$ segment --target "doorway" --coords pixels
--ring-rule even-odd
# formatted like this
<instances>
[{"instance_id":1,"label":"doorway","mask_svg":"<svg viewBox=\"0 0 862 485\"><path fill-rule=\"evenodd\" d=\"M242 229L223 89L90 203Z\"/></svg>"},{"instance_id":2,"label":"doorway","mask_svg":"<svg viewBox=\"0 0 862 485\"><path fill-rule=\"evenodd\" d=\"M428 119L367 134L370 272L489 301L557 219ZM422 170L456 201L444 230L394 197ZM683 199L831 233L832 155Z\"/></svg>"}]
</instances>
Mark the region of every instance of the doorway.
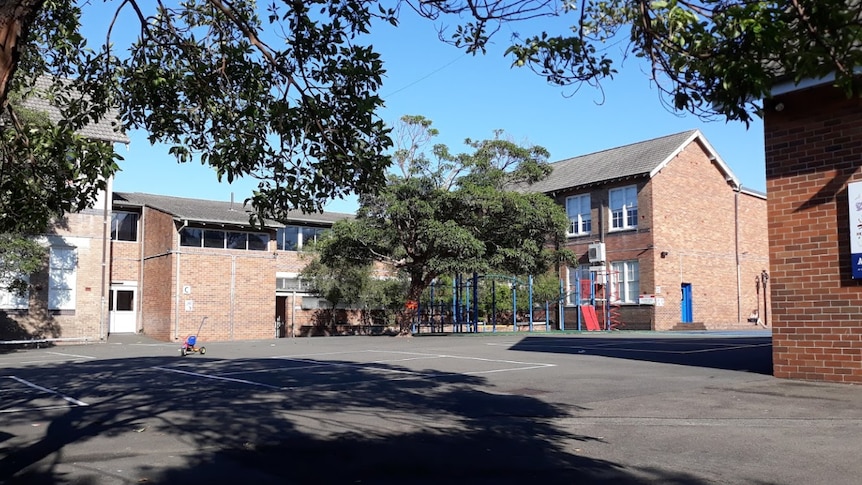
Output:
<instances>
[{"instance_id":1,"label":"doorway","mask_svg":"<svg viewBox=\"0 0 862 485\"><path fill-rule=\"evenodd\" d=\"M681 323L693 323L693 310L692 283L681 283Z\"/></svg>"},{"instance_id":2,"label":"doorway","mask_svg":"<svg viewBox=\"0 0 862 485\"><path fill-rule=\"evenodd\" d=\"M109 302L109 333L136 333L136 288L131 288L127 286L112 286L110 289Z\"/></svg>"}]
</instances>

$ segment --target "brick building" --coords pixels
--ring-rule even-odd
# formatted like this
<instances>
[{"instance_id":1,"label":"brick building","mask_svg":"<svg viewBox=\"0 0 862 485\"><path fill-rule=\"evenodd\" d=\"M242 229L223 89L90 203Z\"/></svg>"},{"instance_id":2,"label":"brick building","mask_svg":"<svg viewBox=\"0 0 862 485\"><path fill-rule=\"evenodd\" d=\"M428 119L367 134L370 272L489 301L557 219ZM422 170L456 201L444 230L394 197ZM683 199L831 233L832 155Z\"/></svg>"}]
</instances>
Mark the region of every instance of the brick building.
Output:
<instances>
[{"instance_id":1,"label":"brick building","mask_svg":"<svg viewBox=\"0 0 862 485\"><path fill-rule=\"evenodd\" d=\"M104 341L108 334L139 332L169 342L200 332L209 341L271 338L309 327L325 302L308 294L299 274L307 263L302 248L340 218L353 217L346 214L293 214L284 224L268 220L262 229L250 225L249 214L241 203L212 201L146 194L117 192L100 202L100 208L67 215L45 239L51 250L46 270L31 277L31 293L23 298L13 298L11 294L0 295L0 340L33 339Z\"/></svg>"},{"instance_id":2,"label":"brick building","mask_svg":"<svg viewBox=\"0 0 862 485\"><path fill-rule=\"evenodd\" d=\"M55 223L51 231L39 238L48 251L44 271L29 276L29 293L22 298L7 290L0 280L0 340L58 339L63 340L93 340L105 335L106 323L102 309L107 295L107 274L101 270L107 262L107 229L110 222L110 198L103 193L90 209L68 215ZM108 144L129 144L129 138L117 128L118 113L111 109L103 119L85 126L78 131L79 135ZM23 104L29 109L42 112L55 122L61 119L60 110L53 104L52 97L45 95L52 82L48 77L36 79L31 97L26 98ZM111 188L108 181L108 194Z\"/></svg>"},{"instance_id":3,"label":"brick building","mask_svg":"<svg viewBox=\"0 0 862 485\"><path fill-rule=\"evenodd\" d=\"M301 249L337 220L353 216L336 213L312 214L293 213L284 223L266 221L262 229L249 224L249 214L241 203L213 201L135 193L115 193L113 199L113 216L110 265L110 332L141 332L162 340L176 340L199 331L205 338L213 340L233 340L275 338L308 326L320 306L320 300L306 294L299 273L308 262Z\"/></svg>"},{"instance_id":4,"label":"brick building","mask_svg":"<svg viewBox=\"0 0 862 485\"><path fill-rule=\"evenodd\" d=\"M552 176L528 189L545 192L566 208L571 222L566 246L580 256L577 266L561 268L560 275L568 284L564 318L565 329L578 326L578 297L581 304L596 303L600 321L624 329L719 329L752 327L758 318L765 317L761 275L768 267L766 194L746 190L699 130L693 130L552 163Z\"/></svg>"},{"instance_id":5,"label":"brick building","mask_svg":"<svg viewBox=\"0 0 862 485\"><path fill-rule=\"evenodd\" d=\"M773 329L774 373L775 377L854 383L862 383L862 281L853 274L858 267L860 250L852 248L862 240L862 215L847 192L862 179L860 159L862 152L862 103L858 97L848 98L842 91L831 86L828 79L796 85L791 83L776 86L764 112L767 188L770 195L768 207Z\"/></svg>"}]
</instances>

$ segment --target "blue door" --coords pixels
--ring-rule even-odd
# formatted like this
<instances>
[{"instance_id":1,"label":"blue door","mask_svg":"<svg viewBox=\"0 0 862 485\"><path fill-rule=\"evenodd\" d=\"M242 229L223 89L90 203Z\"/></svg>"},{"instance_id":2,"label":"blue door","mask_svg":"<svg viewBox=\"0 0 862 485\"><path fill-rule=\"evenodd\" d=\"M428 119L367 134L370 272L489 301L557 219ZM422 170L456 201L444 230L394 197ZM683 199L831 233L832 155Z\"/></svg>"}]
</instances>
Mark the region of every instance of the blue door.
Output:
<instances>
[{"instance_id":1,"label":"blue door","mask_svg":"<svg viewBox=\"0 0 862 485\"><path fill-rule=\"evenodd\" d=\"M692 287L691 283L682 283L681 288L682 295L681 298L681 323L692 323L693 321Z\"/></svg>"}]
</instances>

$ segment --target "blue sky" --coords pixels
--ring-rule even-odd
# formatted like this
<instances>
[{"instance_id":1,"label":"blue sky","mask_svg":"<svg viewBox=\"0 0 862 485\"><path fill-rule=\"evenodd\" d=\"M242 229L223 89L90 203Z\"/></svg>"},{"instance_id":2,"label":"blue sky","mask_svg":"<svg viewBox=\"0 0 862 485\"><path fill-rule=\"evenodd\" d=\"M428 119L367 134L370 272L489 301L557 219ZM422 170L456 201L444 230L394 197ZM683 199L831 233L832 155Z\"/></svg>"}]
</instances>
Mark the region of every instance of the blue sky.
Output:
<instances>
[{"instance_id":1,"label":"blue sky","mask_svg":"<svg viewBox=\"0 0 862 485\"><path fill-rule=\"evenodd\" d=\"M741 122L703 121L692 115L669 112L662 104L641 63L629 58L614 79L603 82L603 91L585 85L579 89L550 86L539 76L526 69L510 68L510 61L502 55L512 30L523 26L504 27L485 56L473 56L439 41L434 23L407 16L398 28L383 24L373 31L371 41L383 58L387 72L381 94L387 104L379 116L392 125L404 114L421 115L432 120L440 135L436 141L447 144L453 152L466 151L462 140L491 138L495 129L503 129L514 141L545 146L554 161L692 129L699 128L746 188L765 191L765 177L762 121L756 120L748 128ZM258 184L254 179L236 181L232 184L218 183L214 170L196 163L179 164L169 155L167 146L151 146L143 132L131 132L129 148L117 146L123 159L113 187L118 191L139 192L228 201L232 192L237 200L246 199ZM84 28L103 36L107 16L114 12L101 5L95 17L84 16ZM326 210L338 212L355 212L355 197L330 203Z\"/></svg>"}]
</instances>

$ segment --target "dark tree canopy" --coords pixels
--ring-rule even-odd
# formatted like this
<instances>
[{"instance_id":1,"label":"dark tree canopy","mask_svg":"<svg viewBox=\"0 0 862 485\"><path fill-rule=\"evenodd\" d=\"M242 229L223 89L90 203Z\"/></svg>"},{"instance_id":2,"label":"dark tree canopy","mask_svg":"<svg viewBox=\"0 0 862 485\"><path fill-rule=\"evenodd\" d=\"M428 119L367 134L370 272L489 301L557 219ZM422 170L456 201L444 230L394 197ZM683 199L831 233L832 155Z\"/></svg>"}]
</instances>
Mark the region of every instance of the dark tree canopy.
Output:
<instances>
[{"instance_id":1,"label":"dark tree canopy","mask_svg":"<svg viewBox=\"0 0 862 485\"><path fill-rule=\"evenodd\" d=\"M793 0L762 2L715 0L537 0L391 0L311 0L307 1L199 0L144 2L137 0L90 0L117 17L128 14L135 18L136 42L113 45L115 29L130 27L108 24L105 39L83 39L79 23L84 0L9 0L0 6L0 231L21 230L23 220L37 233L51 217L87 205L117 167L117 154L74 136L85 125L105 118L116 106L123 129L145 129L151 142L165 142L180 162L198 158L213 168L221 181L250 176L261 180L252 201L261 215L277 218L289 209L318 210L329 200L353 193L372 193L384 183L391 145L389 130L377 116L384 65L365 35L380 22L395 23L406 8L438 24L443 39L476 54L484 52L488 42L506 25L514 26L507 53L514 66L526 66L556 85L598 84L614 76L619 61L630 55L646 60L650 75L671 108L748 123L776 83L834 75L835 84L855 95L855 73L862 63L860 5L854 0ZM37 76L47 74L73 83L58 82L48 94L63 115L55 127L28 122L11 93L26 93Z\"/></svg>"}]
</instances>

